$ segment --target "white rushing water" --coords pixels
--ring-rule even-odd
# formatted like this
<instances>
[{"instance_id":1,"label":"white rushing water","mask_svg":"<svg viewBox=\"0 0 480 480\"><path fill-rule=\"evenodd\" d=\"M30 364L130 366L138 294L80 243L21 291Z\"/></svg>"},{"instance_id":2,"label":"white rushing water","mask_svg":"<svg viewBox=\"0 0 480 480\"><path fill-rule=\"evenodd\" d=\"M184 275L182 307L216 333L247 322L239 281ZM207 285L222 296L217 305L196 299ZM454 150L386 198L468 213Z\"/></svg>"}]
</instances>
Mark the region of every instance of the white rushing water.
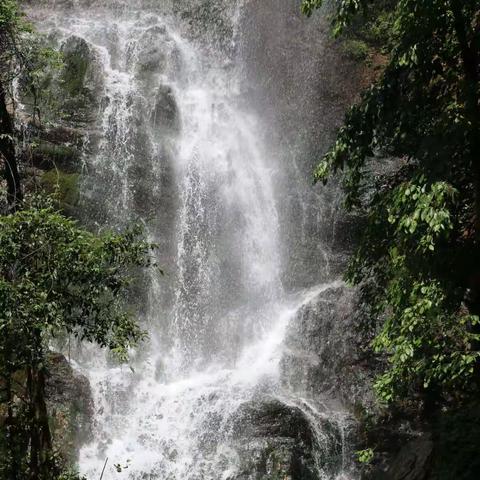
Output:
<instances>
[{"instance_id":1,"label":"white rushing water","mask_svg":"<svg viewBox=\"0 0 480 480\"><path fill-rule=\"evenodd\" d=\"M142 213L149 202L147 223L152 240L168 246L168 254L162 254L170 269L163 280L153 271L145 317L150 339L133 354L133 368L113 364L100 352L78 363L90 380L95 402L94 439L80 451L80 471L90 479L99 478L105 464L104 480L118 478L188 480L237 478L241 464L232 425L241 405L258 398L275 398L287 405L300 407L311 421L319 444L327 441L315 423L326 414L282 385L280 367L287 328L299 311L330 288L339 287L338 281L287 295L282 286L282 240L276 203L275 178L279 167L262 144L261 123L253 109L244 106L238 73L232 60L203 55L200 46L187 39L171 17L140 10L93 13L87 10L72 15L57 13L44 28L55 33L59 43L71 41L72 36L87 41L97 71L99 145L87 161L95 176L84 194L104 203L110 223L121 223ZM168 207L156 200L165 195L164 188L171 189L171 224L160 226L156 213ZM318 477L330 478L318 465ZM238 7L232 7L231 18L239 14ZM165 183L166 163L170 177Z\"/></svg>"}]
</instances>

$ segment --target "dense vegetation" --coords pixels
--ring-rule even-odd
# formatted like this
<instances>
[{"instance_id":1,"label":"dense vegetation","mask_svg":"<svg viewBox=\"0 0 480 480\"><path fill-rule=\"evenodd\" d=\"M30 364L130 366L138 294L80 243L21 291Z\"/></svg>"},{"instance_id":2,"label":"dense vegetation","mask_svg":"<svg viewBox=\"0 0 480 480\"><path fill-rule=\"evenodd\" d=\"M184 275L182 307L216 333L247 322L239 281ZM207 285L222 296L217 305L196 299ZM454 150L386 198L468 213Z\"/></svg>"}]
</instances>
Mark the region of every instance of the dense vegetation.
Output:
<instances>
[{"instance_id":1,"label":"dense vegetation","mask_svg":"<svg viewBox=\"0 0 480 480\"><path fill-rule=\"evenodd\" d=\"M126 290L130 282L129 270L133 267L144 266L148 261L149 245L142 240L137 228L123 234L108 233L98 236L79 228L73 220L67 219L49 206L34 205L0 218L0 315L0 403L6 406L6 443L0 451L0 473L10 479L30 477L35 479L51 478L56 468L45 398L45 389L47 358L52 339L68 336L96 343L113 351L121 359L125 359L128 347L135 344L143 335L133 316L128 313L124 302Z\"/></svg>"},{"instance_id":2,"label":"dense vegetation","mask_svg":"<svg viewBox=\"0 0 480 480\"><path fill-rule=\"evenodd\" d=\"M421 399L429 405L445 402L459 402L473 398L478 390L480 358L479 344L480 282L480 109L479 101L480 2L455 0L339 0L334 3L332 18L335 34L353 33L360 17L371 33L364 36L373 48L379 48L379 33L386 66L378 78L349 112L334 145L320 162L315 172L316 181L326 181L330 175L341 169L346 196L346 207L364 217L365 225L358 249L351 262L347 275L348 280L360 288L366 307L361 325L375 334L373 349L388 360L375 385L379 395L386 402ZM303 0L303 13L309 15L322 6L322 0Z\"/></svg>"},{"instance_id":3,"label":"dense vegetation","mask_svg":"<svg viewBox=\"0 0 480 480\"><path fill-rule=\"evenodd\" d=\"M12 0L1 0L0 5L0 156L2 160L5 180L7 185L7 202L14 209L16 204L22 200L22 191L20 185L20 178L15 153L13 121L10 116L8 108L8 91L17 69L17 64L16 60L21 58L18 47L19 32L23 29L21 25L21 17L16 2Z\"/></svg>"},{"instance_id":4,"label":"dense vegetation","mask_svg":"<svg viewBox=\"0 0 480 480\"><path fill-rule=\"evenodd\" d=\"M12 82L21 76L24 86L34 99L42 69L58 58L58 54L40 47L41 43L23 18L15 0L0 0L0 157L4 182L0 182L0 194L7 200L0 215L0 477L11 480L67 478L64 463L56 451L50 414L47 407L46 387L49 370L49 355L55 339L71 338L97 344L111 350L121 362L127 358L128 349L142 339L144 335L126 304L127 293L135 272L149 264L151 246L143 240L141 229L136 227L121 233L104 232L99 235L88 231L59 211L57 198L35 195L22 186L16 143ZM32 120L40 115L34 102Z\"/></svg>"},{"instance_id":5,"label":"dense vegetation","mask_svg":"<svg viewBox=\"0 0 480 480\"><path fill-rule=\"evenodd\" d=\"M359 58L368 57L368 48L384 58L382 72L349 113L334 145L318 165L314 179L324 182L341 169L346 195L346 208L357 213L364 224L363 234L347 273L347 279L360 288L364 305L362 327L375 337L371 347L385 363L375 385L381 399L388 403L415 401L428 406L465 403L478 396L480 356L480 0L334 0L331 12L335 35L348 34ZM52 201L24 196L15 145L14 111L11 91L12 81L20 76L35 99L37 74L56 54L40 48L14 0L0 0L0 160L7 207L0 218L0 443L0 477L11 479L50 479L62 475L62 466L57 462L46 403L45 388L49 350L55 338L71 336L109 348L124 360L128 348L144 336L123 301L134 269L148 264L148 245L137 228L121 234L93 234L59 212ZM302 7L306 16L322 6L323 0L303 0Z\"/></svg>"}]
</instances>

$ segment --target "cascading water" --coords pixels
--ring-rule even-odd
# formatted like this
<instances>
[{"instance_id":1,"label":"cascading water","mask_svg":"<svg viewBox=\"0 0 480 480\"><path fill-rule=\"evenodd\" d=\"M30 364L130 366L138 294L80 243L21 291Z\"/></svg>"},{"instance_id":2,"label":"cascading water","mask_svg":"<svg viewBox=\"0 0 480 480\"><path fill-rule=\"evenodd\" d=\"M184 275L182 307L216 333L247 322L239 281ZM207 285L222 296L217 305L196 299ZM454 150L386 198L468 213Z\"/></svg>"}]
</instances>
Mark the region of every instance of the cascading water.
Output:
<instances>
[{"instance_id":1,"label":"cascading water","mask_svg":"<svg viewBox=\"0 0 480 480\"><path fill-rule=\"evenodd\" d=\"M152 240L160 244L159 261L167 272L163 279L151 272L144 316L150 339L133 355L132 367L116 366L98 352L89 360L77 361L90 380L95 400L95 421L92 441L81 449L79 467L88 478L99 478L106 461L104 480L114 479L121 470L123 478L181 480L255 478L245 475L236 424L242 408L248 404L276 401L301 411L312 427L314 442L316 478L332 479L348 473L343 441L323 428L328 419L341 434L343 417L300 396L282 380L281 363L287 329L299 312L329 289L340 287L338 281L295 292L286 292L282 285L284 247L276 201L281 192L275 191L275 179L281 167L262 142L260 115L246 103L235 58L210 54L188 36L168 9L130 8L123 2L111 2L116 9L89 10L80 8L69 14L60 9L42 28L64 46L74 38L86 44L98 74L93 85L99 100L91 151L86 157L87 173L83 191L86 201L103 204L103 223L120 226L133 218L143 217ZM234 24L240 13L241 3L232 3L227 14ZM234 52L238 34L233 32L229 49ZM328 466L321 456L334 456Z\"/></svg>"}]
</instances>

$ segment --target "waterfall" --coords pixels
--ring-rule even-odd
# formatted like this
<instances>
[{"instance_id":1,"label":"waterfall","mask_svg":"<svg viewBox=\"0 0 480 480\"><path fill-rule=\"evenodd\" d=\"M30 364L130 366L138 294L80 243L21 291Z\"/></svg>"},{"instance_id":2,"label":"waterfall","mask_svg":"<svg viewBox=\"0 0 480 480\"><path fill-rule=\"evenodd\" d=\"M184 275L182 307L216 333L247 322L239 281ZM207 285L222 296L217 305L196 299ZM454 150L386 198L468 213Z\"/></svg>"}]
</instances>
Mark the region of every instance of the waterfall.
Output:
<instances>
[{"instance_id":1,"label":"waterfall","mask_svg":"<svg viewBox=\"0 0 480 480\"><path fill-rule=\"evenodd\" d=\"M284 287L287 229L282 227L280 178L285 177L284 167L264 139L262 114L246 98L238 55L241 32L237 31L242 2L224 2L223 14L232 24L223 49L206 46L198 37L209 33L193 33L174 5L131 7L128 2L110 2L110 8L92 9L75 2L76 10L62 10L63 3L54 3L48 19L36 24L64 48L74 42L88 46L92 66L91 87L96 96L85 154L86 171L83 186L84 216L101 226L120 226L141 217L152 241L159 245L158 262L166 272L163 277L156 271L150 273L141 296L143 322L150 339L132 354L131 366L119 366L95 349L77 360L77 366L89 377L95 400L94 430L91 441L80 449L79 468L89 479L99 478L107 459L104 480L117 478L181 480L261 478L246 475L243 453L249 440L237 432L243 428L242 411L250 405L282 405L300 412L312 430L315 479L353 478L346 455L345 432L348 420L340 411L309 399L285 380L282 367L288 331L299 315L328 291L343 287L336 279L295 289ZM41 7L34 8L33 15L44 19Z\"/></svg>"}]
</instances>

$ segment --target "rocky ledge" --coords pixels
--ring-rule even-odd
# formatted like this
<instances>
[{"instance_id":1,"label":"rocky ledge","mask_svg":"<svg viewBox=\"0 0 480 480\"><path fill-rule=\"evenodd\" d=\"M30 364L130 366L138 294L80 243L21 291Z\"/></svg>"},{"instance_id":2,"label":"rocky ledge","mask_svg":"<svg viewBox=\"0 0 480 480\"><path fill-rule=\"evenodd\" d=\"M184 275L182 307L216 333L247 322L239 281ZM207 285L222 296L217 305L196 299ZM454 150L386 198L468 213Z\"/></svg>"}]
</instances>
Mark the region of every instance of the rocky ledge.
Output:
<instances>
[{"instance_id":1,"label":"rocky ledge","mask_svg":"<svg viewBox=\"0 0 480 480\"><path fill-rule=\"evenodd\" d=\"M74 370L65 357L60 354L50 354L46 387L47 405L52 421L55 447L67 465L73 465L77 460L78 448L91 439L91 431L93 416L93 400L89 382L87 378Z\"/></svg>"}]
</instances>

